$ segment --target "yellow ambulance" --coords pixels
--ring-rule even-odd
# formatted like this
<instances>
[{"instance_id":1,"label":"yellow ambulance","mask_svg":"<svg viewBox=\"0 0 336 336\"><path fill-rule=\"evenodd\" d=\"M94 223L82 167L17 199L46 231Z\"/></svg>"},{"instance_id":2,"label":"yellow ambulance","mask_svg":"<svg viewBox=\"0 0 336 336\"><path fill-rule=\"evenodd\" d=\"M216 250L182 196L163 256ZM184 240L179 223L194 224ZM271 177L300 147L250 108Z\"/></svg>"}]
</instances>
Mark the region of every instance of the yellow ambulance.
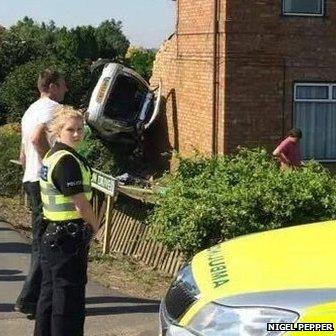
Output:
<instances>
[{"instance_id":1,"label":"yellow ambulance","mask_svg":"<svg viewBox=\"0 0 336 336\"><path fill-rule=\"evenodd\" d=\"M161 303L160 312L160 332L162 336L267 336L336 335L336 221L328 221L269 231L240 237L220 244L199 253L179 272Z\"/></svg>"}]
</instances>

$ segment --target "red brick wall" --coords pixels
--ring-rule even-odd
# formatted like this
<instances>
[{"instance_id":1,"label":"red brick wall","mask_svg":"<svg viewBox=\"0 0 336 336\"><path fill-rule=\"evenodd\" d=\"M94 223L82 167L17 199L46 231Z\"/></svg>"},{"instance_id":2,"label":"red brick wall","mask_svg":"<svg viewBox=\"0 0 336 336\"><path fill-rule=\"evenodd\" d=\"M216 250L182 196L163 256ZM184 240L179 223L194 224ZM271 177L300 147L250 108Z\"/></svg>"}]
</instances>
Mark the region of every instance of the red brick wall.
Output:
<instances>
[{"instance_id":1,"label":"red brick wall","mask_svg":"<svg viewBox=\"0 0 336 336\"><path fill-rule=\"evenodd\" d=\"M166 100L165 110L169 133L169 140L172 147L185 155L192 153L194 148L205 153L211 153L212 147L212 103L213 69L212 55L213 45L212 23L213 17L213 1L189 0L178 0L177 5L177 15L178 19L176 35L170 40L165 43L159 51L155 61L151 82L154 86L161 77L163 85L163 95Z\"/></svg>"},{"instance_id":2,"label":"red brick wall","mask_svg":"<svg viewBox=\"0 0 336 336\"><path fill-rule=\"evenodd\" d=\"M218 153L230 152L239 145L251 147L261 145L271 149L287 130L292 127L292 94L295 81L335 81L336 63L333 57L336 53L336 45L333 40L336 35L336 1L326 0L327 14L325 18L307 17L285 17L281 15L281 0L260 0L256 1L236 0L219 0L220 5L219 24L218 81L217 86L219 93L217 104L218 112ZM191 153L193 147L205 153L212 153L213 53L213 31L214 1L194 0L177 0L177 34L160 49L155 62L152 84L156 84L161 77L163 85L163 94L166 99L163 115L168 129L166 148L168 143L183 154Z\"/></svg>"},{"instance_id":3,"label":"red brick wall","mask_svg":"<svg viewBox=\"0 0 336 336\"><path fill-rule=\"evenodd\" d=\"M295 81L335 81L336 68L334 58L336 50L336 45L333 41L336 33L336 2L327 0L327 14L326 18L308 17L297 17L281 16L281 0L266 0L252 1L236 0L227 2L227 12L225 28L226 38L226 81L227 85L225 110L226 116L225 128L226 132L225 140L227 150L231 151L238 145L254 146L263 145L271 149L282 135L282 133L292 127L293 87Z\"/></svg>"}]
</instances>

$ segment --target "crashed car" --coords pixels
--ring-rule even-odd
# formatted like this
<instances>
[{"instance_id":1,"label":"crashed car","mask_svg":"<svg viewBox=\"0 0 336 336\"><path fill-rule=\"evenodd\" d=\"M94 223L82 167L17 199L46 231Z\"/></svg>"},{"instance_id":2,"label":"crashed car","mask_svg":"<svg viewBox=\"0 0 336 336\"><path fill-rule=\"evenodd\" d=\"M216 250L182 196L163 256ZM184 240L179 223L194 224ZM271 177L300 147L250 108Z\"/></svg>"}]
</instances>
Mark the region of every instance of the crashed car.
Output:
<instances>
[{"instance_id":1,"label":"crashed car","mask_svg":"<svg viewBox=\"0 0 336 336\"><path fill-rule=\"evenodd\" d=\"M161 336L217 336L221 335L228 336L336 335L336 269L335 265L336 255L335 243L336 239L336 221L331 221L297 226L244 236L222 243L199 253L180 271L161 303L160 310Z\"/></svg>"},{"instance_id":2,"label":"crashed car","mask_svg":"<svg viewBox=\"0 0 336 336\"><path fill-rule=\"evenodd\" d=\"M108 140L123 140L138 141L142 135L150 126L155 120L159 111L161 85L153 91L147 82L139 75L135 71L117 63L107 63L104 67L101 75L92 93L88 109L86 115L87 122L91 127L101 137Z\"/></svg>"}]
</instances>

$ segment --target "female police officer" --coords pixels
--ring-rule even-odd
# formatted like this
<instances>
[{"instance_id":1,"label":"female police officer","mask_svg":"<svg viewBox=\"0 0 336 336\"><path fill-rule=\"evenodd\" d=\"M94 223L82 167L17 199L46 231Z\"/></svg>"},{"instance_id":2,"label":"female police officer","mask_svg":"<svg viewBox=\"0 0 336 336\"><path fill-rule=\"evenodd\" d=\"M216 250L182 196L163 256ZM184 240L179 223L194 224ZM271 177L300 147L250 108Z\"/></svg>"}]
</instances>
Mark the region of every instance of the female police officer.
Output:
<instances>
[{"instance_id":1,"label":"female police officer","mask_svg":"<svg viewBox=\"0 0 336 336\"><path fill-rule=\"evenodd\" d=\"M98 227L90 202L91 196L91 188L90 184L91 176L90 169L85 159L77 153L75 149L81 140L83 132L83 117L80 112L68 106L62 106L55 111L54 116L49 125L50 134L56 139L55 144L43 159L40 181L44 217L47 224L47 229L42 239L41 256L41 263L43 275L41 291L36 313L35 336L82 336L85 316L85 292L88 246L92 233L97 231Z\"/></svg>"}]
</instances>

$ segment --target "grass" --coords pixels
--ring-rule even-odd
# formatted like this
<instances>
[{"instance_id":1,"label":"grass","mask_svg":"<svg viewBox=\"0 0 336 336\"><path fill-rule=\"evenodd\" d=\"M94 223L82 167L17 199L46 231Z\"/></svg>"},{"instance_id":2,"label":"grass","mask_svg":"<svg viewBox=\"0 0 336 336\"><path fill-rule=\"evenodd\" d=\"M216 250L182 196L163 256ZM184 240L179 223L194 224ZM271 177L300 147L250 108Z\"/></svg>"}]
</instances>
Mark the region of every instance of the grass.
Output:
<instances>
[{"instance_id":1,"label":"grass","mask_svg":"<svg viewBox=\"0 0 336 336\"><path fill-rule=\"evenodd\" d=\"M89 257L90 262L89 267L89 272L93 279L102 284L108 287L120 290L134 296L143 298L160 299L165 293L172 279L146 266L136 262L129 257L119 254L114 254L102 255L102 243L94 243L91 247Z\"/></svg>"}]
</instances>

